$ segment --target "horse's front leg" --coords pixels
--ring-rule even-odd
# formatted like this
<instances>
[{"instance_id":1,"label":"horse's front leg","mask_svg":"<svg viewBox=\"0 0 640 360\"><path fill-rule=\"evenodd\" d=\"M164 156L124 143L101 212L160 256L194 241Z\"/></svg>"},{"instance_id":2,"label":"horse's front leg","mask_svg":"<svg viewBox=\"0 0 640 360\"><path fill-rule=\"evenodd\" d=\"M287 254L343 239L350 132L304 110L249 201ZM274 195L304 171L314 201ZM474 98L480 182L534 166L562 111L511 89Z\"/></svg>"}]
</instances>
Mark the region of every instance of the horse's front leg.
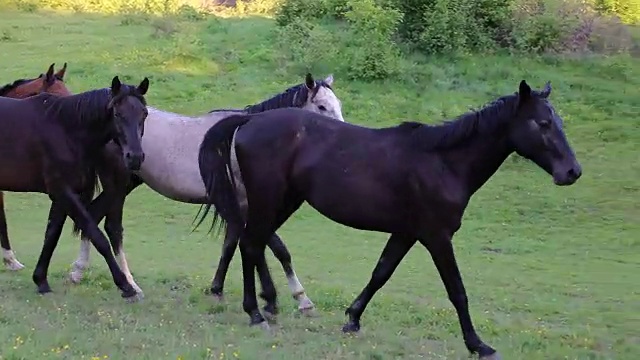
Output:
<instances>
[{"instance_id":1,"label":"horse's front leg","mask_svg":"<svg viewBox=\"0 0 640 360\"><path fill-rule=\"evenodd\" d=\"M123 241L123 228L122 223L123 211L125 200L124 194L121 194L118 198L114 199L112 206L105 219L104 229L108 237L117 260L120 267L124 273L128 281L133 287L141 298L144 296L142 290L135 281L130 271L124 250Z\"/></svg>"},{"instance_id":2,"label":"horse's front leg","mask_svg":"<svg viewBox=\"0 0 640 360\"><path fill-rule=\"evenodd\" d=\"M83 205L78 196L67 187L63 194L62 200L69 215L83 232L91 241L94 246L105 260L111 272L114 283L122 292L122 297L134 300L137 294L133 287L128 281L125 275L119 266L113 254L108 240L98 227L96 222L87 209Z\"/></svg>"}]
</instances>

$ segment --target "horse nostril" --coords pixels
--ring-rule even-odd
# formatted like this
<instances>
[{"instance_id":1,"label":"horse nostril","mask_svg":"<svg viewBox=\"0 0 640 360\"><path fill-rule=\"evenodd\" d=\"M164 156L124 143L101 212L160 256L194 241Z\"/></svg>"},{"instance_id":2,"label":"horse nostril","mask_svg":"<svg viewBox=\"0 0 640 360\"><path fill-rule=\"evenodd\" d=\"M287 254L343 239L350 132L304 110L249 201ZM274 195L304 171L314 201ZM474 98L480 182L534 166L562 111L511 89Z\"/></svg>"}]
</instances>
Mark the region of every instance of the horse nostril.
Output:
<instances>
[{"instance_id":1,"label":"horse nostril","mask_svg":"<svg viewBox=\"0 0 640 360\"><path fill-rule=\"evenodd\" d=\"M576 168L573 168L569 170L567 174L569 178L576 180L581 176L581 170Z\"/></svg>"},{"instance_id":2,"label":"horse nostril","mask_svg":"<svg viewBox=\"0 0 640 360\"><path fill-rule=\"evenodd\" d=\"M141 161L144 161L145 160L145 156L144 152L141 156Z\"/></svg>"},{"instance_id":3,"label":"horse nostril","mask_svg":"<svg viewBox=\"0 0 640 360\"><path fill-rule=\"evenodd\" d=\"M126 154L125 152L125 157L126 159L130 159L131 157L131 153L127 152Z\"/></svg>"}]
</instances>

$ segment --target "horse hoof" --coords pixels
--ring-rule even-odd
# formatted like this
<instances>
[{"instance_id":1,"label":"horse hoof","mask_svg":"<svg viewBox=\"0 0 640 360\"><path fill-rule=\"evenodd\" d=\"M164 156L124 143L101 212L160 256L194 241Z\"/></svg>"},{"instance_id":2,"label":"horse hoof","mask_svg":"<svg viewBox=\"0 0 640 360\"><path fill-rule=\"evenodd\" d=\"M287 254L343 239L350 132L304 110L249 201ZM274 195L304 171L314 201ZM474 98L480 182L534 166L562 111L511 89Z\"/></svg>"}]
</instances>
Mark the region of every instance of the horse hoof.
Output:
<instances>
[{"instance_id":1,"label":"horse hoof","mask_svg":"<svg viewBox=\"0 0 640 360\"><path fill-rule=\"evenodd\" d=\"M263 315L267 321L267 322L276 323L277 323L277 314L275 314L269 311L264 310L263 313Z\"/></svg>"},{"instance_id":2,"label":"horse hoof","mask_svg":"<svg viewBox=\"0 0 640 360\"><path fill-rule=\"evenodd\" d=\"M16 260L12 260L14 261L5 261L5 268L10 271L17 271L21 270L25 268L25 266L18 261Z\"/></svg>"},{"instance_id":3,"label":"horse hoof","mask_svg":"<svg viewBox=\"0 0 640 360\"><path fill-rule=\"evenodd\" d=\"M313 318L318 317L319 315L317 311L314 307L309 307L311 308L300 308L298 309L300 314L306 317Z\"/></svg>"},{"instance_id":4,"label":"horse hoof","mask_svg":"<svg viewBox=\"0 0 640 360\"><path fill-rule=\"evenodd\" d=\"M359 333L360 329L360 327L358 324L351 322L349 322L343 326L342 331L344 333L349 334L354 334Z\"/></svg>"},{"instance_id":5,"label":"horse hoof","mask_svg":"<svg viewBox=\"0 0 640 360\"><path fill-rule=\"evenodd\" d=\"M136 295L139 299L143 299L144 297L144 293L140 287L136 284L134 283L132 284L134 291L135 291L137 295Z\"/></svg>"},{"instance_id":6,"label":"horse hoof","mask_svg":"<svg viewBox=\"0 0 640 360\"><path fill-rule=\"evenodd\" d=\"M38 292L40 295L44 295L52 292L52 290L47 282L45 284L38 286Z\"/></svg>"},{"instance_id":7,"label":"horse hoof","mask_svg":"<svg viewBox=\"0 0 640 360\"><path fill-rule=\"evenodd\" d=\"M142 301L143 297L145 297L141 294L137 294L137 293L132 296L124 296L124 293L122 296L127 304L131 304L136 303Z\"/></svg>"},{"instance_id":8,"label":"horse hoof","mask_svg":"<svg viewBox=\"0 0 640 360\"><path fill-rule=\"evenodd\" d=\"M72 271L69 275L69 280L74 284L79 284L81 281L83 277L83 276L82 272Z\"/></svg>"}]
</instances>

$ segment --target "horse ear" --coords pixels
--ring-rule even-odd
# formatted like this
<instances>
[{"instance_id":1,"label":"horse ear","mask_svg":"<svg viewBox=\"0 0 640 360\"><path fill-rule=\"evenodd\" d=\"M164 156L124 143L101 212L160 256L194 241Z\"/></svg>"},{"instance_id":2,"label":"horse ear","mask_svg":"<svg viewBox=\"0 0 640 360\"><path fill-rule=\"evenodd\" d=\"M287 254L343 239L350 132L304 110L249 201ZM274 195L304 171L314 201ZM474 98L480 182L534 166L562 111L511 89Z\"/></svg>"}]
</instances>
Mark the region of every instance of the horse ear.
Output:
<instances>
[{"instance_id":1,"label":"horse ear","mask_svg":"<svg viewBox=\"0 0 640 360\"><path fill-rule=\"evenodd\" d=\"M51 84L55 81L54 72L54 67L55 63L52 63L48 69L45 75L45 81L47 84Z\"/></svg>"},{"instance_id":2,"label":"horse ear","mask_svg":"<svg viewBox=\"0 0 640 360\"><path fill-rule=\"evenodd\" d=\"M330 86L332 86L334 80L333 75L334 74L329 74L324 80L324 82Z\"/></svg>"},{"instance_id":3,"label":"horse ear","mask_svg":"<svg viewBox=\"0 0 640 360\"><path fill-rule=\"evenodd\" d=\"M149 87L149 81L147 77L145 77L140 84L137 89L137 90L140 94L144 96L147 92Z\"/></svg>"},{"instance_id":4,"label":"horse ear","mask_svg":"<svg viewBox=\"0 0 640 360\"><path fill-rule=\"evenodd\" d=\"M59 78L61 80L65 79L64 78L65 73L67 68L67 64L66 61L63 65L62 69L61 69L55 74L56 78Z\"/></svg>"},{"instance_id":5,"label":"horse ear","mask_svg":"<svg viewBox=\"0 0 640 360\"><path fill-rule=\"evenodd\" d=\"M540 94L543 98L548 98L552 90L551 84L550 81L547 81L543 90Z\"/></svg>"},{"instance_id":6,"label":"horse ear","mask_svg":"<svg viewBox=\"0 0 640 360\"><path fill-rule=\"evenodd\" d=\"M305 84L306 86L309 90L314 89L315 85L315 81L310 73L307 73L305 77Z\"/></svg>"},{"instance_id":7,"label":"horse ear","mask_svg":"<svg viewBox=\"0 0 640 360\"><path fill-rule=\"evenodd\" d=\"M520 102L528 100L531 96L532 91L530 87L526 82L525 80L522 80L519 85L519 90Z\"/></svg>"},{"instance_id":8,"label":"horse ear","mask_svg":"<svg viewBox=\"0 0 640 360\"><path fill-rule=\"evenodd\" d=\"M117 75L112 79L111 90L112 94L114 95L118 93L119 93L122 84L121 83Z\"/></svg>"}]
</instances>

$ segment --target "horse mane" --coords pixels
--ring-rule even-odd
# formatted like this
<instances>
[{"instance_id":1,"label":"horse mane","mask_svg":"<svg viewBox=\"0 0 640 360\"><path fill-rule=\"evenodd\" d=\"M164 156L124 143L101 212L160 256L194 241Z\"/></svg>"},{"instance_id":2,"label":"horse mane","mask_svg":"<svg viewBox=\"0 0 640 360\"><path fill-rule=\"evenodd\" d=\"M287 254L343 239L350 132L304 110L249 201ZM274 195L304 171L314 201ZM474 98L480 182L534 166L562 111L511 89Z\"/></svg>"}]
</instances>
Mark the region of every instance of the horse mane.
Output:
<instances>
[{"instance_id":1,"label":"horse mane","mask_svg":"<svg viewBox=\"0 0 640 360\"><path fill-rule=\"evenodd\" d=\"M302 108L310 95L314 97L320 87L325 87L333 91L332 87L327 82L315 80L316 86L310 91L305 84L299 84L288 88L282 92L262 102L255 104L246 106L243 110L235 109L219 109L211 110L209 113L224 111L243 111L250 114L257 113L278 108L291 107Z\"/></svg>"},{"instance_id":2,"label":"horse mane","mask_svg":"<svg viewBox=\"0 0 640 360\"><path fill-rule=\"evenodd\" d=\"M20 79L16 80L12 83L7 84L1 87L0 88L0 96L4 96L11 91L20 86L26 83L28 83L34 81L39 78L35 78L33 79Z\"/></svg>"},{"instance_id":3,"label":"horse mane","mask_svg":"<svg viewBox=\"0 0 640 360\"><path fill-rule=\"evenodd\" d=\"M517 110L519 102L517 93L500 97L479 110L467 112L453 120L447 121L438 125L431 125L414 122L404 122L394 128L401 131L410 133L411 139L411 145L419 148L423 150L432 150L448 148L455 146L471 138L476 135L481 135L490 134L501 128L513 117Z\"/></svg>"},{"instance_id":4,"label":"horse mane","mask_svg":"<svg viewBox=\"0 0 640 360\"><path fill-rule=\"evenodd\" d=\"M36 80L43 76L45 74L41 74L37 77L32 79L20 79L16 80L12 83L7 84L1 87L0 88L0 96L4 96L11 91L18 87L22 85ZM64 82L64 80L56 74L54 75L56 79L56 80Z\"/></svg>"},{"instance_id":5,"label":"horse mane","mask_svg":"<svg viewBox=\"0 0 640 360\"><path fill-rule=\"evenodd\" d=\"M48 113L53 114L66 126L74 127L87 122L94 124L99 123L104 123L111 115L111 111L106 111L110 101L116 101L127 96L134 96L146 107L146 102L145 98L137 93L135 86L127 85L123 84L119 93L114 97L112 97L110 88L95 89L74 95L62 97L51 95L52 100L48 106ZM105 110L104 112L100 113L101 108Z\"/></svg>"}]
</instances>

